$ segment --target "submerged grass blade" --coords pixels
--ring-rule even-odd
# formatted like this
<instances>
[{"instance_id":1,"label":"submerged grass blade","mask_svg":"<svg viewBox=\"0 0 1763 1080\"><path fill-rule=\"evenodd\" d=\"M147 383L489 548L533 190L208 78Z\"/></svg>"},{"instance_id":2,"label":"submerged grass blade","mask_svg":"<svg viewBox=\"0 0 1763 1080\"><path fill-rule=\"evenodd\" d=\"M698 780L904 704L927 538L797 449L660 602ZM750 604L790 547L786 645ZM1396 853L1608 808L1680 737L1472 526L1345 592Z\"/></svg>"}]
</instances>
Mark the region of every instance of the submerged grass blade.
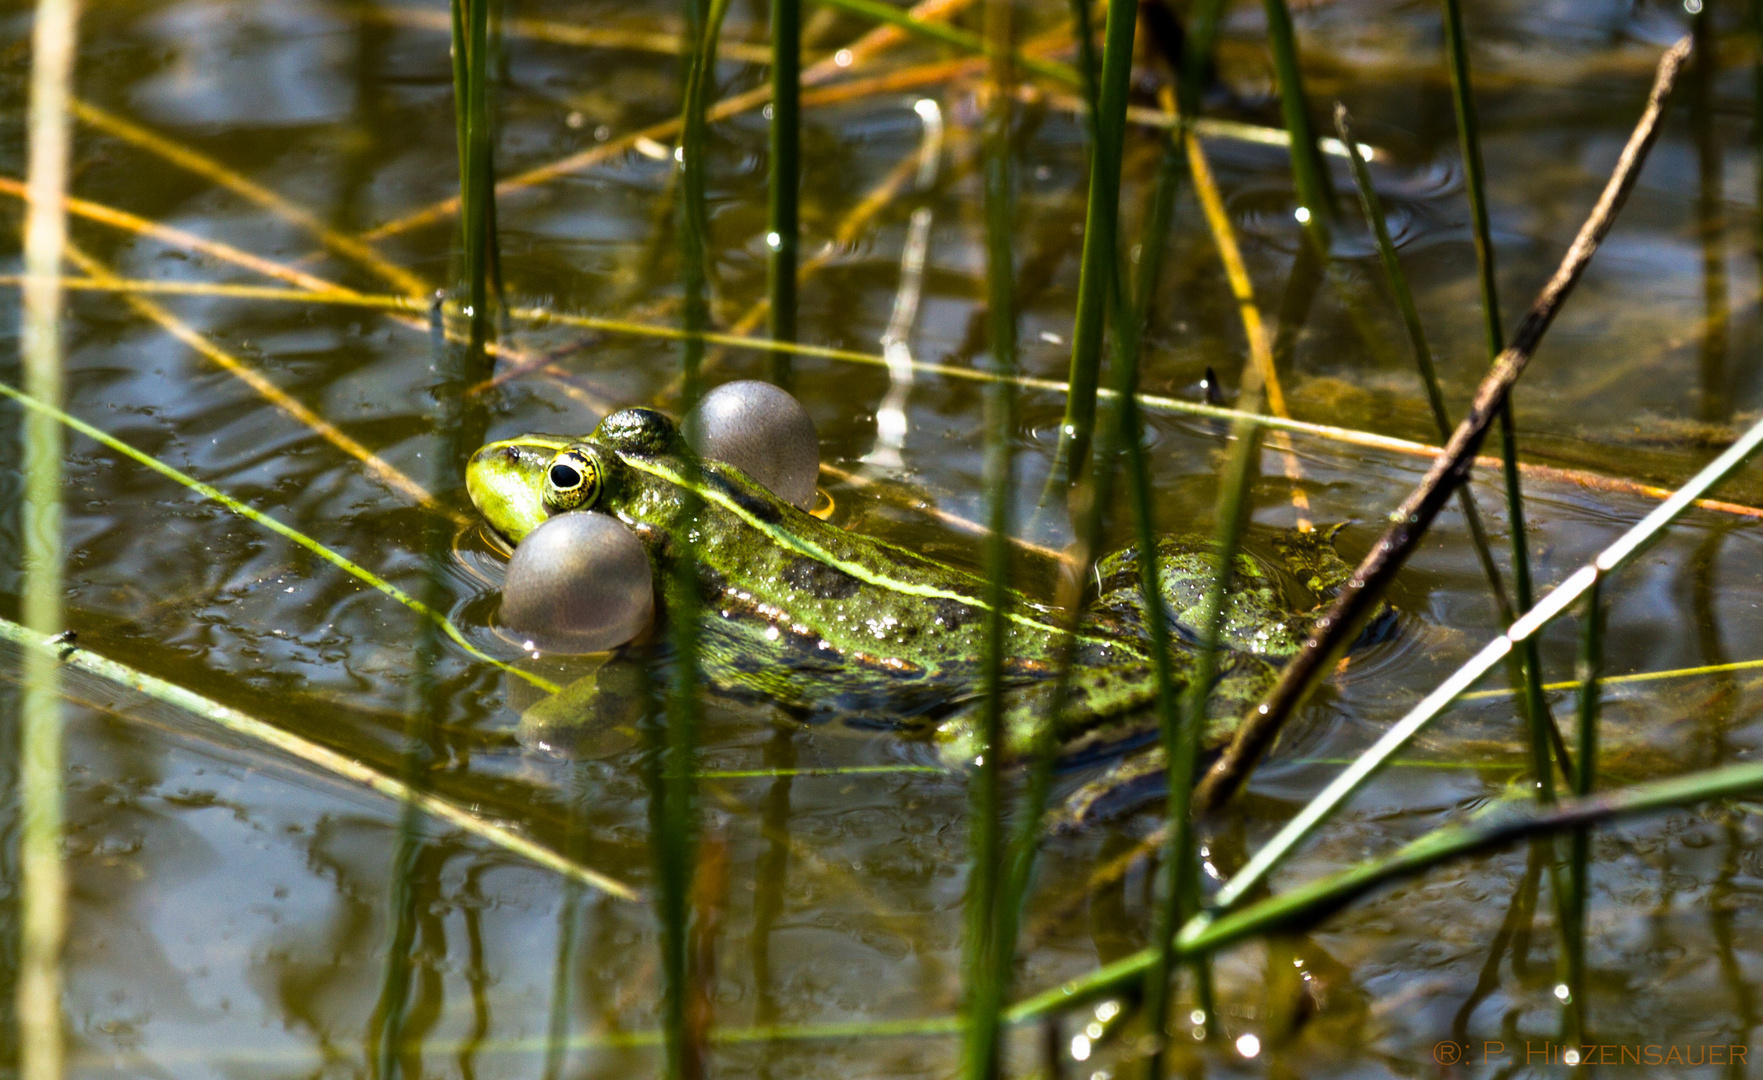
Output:
<instances>
[{"instance_id":1,"label":"submerged grass blade","mask_svg":"<svg viewBox=\"0 0 1763 1080\"><path fill-rule=\"evenodd\" d=\"M45 656L50 662L89 674L171 706L242 737L267 746L359 786L400 802L411 801L437 820L594 889L631 902L642 900L638 891L618 881L569 860L531 840L435 795L413 791L398 779L353 760L337 752L193 692L181 686L0 618L0 637L29 653Z\"/></svg>"},{"instance_id":2,"label":"submerged grass blade","mask_svg":"<svg viewBox=\"0 0 1763 1080\"><path fill-rule=\"evenodd\" d=\"M213 258L304 289L328 292L338 288L326 281L296 268L261 257L225 243L146 219L132 213L89 200L68 196L62 202L71 214L140 236L148 237L172 247ZM29 194L24 183L0 176L0 194L28 200Z\"/></svg>"},{"instance_id":3,"label":"submerged grass blade","mask_svg":"<svg viewBox=\"0 0 1763 1080\"><path fill-rule=\"evenodd\" d=\"M71 105L76 117L86 124L139 147L183 169L218 184L308 232L329 250L374 274L396 290L410 296L426 296L431 287L417 275L393 264L372 248L370 240L348 237L329 227L313 213L209 157L88 102L72 98Z\"/></svg>"},{"instance_id":4,"label":"submerged grass blade","mask_svg":"<svg viewBox=\"0 0 1763 1080\"><path fill-rule=\"evenodd\" d=\"M61 964L67 925L68 886L62 859L64 804L64 738L59 669L53 657L30 651L23 660L18 754L20 933L15 1003L21 1080L60 1080L64 1070ZM62 202L67 189L72 141L69 101L78 46L78 0L39 0L35 13L27 125L29 206L25 225L23 294L20 333L24 384L32 395L55 404L63 399L63 361L61 264L66 244L66 215ZM62 430L52 417L33 411L23 418L24 495L22 517L23 619L31 634L52 640L63 630Z\"/></svg>"},{"instance_id":5,"label":"submerged grass blade","mask_svg":"<svg viewBox=\"0 0 1763 1080\"><path fill-rule=\"evenodd\" d=\"M820 4L897 27L918 36L975 53L986 53L987 45L983 38L940 22L921 19L882 0L813 0ZM1068 65L1016 54L1012 60L1021 69L1071 86L1082 86L1081 76Z\"/></svg>"},{"instance_id":6,"label":"submerged grass blade","mask_svg":"<svg viewBox=\"0 0 1763 1080\"><path fill-rule=\"evenodd\" d=\"M690 40L674 34L616 27L586 26L575 23L529 18L505 19L504 33L506 37L588 49L636 51L681 56L693 46ZM349 17L379 24L429 31L448 32L452 23L446 14L412 7L364 5L348 7ZM755 64L770 63L771 51L761 44L746 42L724 42L720 51L725 57Z\"/></svg>"},{"instance_id":7,"label":"submerged grass blade","mask_svg":"<svg viewBox=\"0 0 1763 1080\"><path fill-rule=\"evenodd\" d=\"M168 478L309 551L416 612L434 621L448 638L477 661L490 664L547 692L556 693L561 687L551 681L485 654L468 640L450 619L386 580L360 566L311 537L194 478L58 408L0 382L0 395L17 402L32 412L46 416Z\"/></svg>"},{"instance_id":8,"label":"submerged grass blade","mask_svg":"<svg viewBox=\"0 0 1763 1080\"><path fill-rule=\"evenodd\" d=\"M156 324L191 349L249 386L260 396L307 427L338 449L361 462L375 479L429 509L441 511L440 505L428 490L282 389L253 367L220 347L163 308L139 295L124 293L124 302L140 316ZM100 282L113 281L110 270L71 243L67 247L66 256L85 273Z\"/></svg>"}]
</instances>

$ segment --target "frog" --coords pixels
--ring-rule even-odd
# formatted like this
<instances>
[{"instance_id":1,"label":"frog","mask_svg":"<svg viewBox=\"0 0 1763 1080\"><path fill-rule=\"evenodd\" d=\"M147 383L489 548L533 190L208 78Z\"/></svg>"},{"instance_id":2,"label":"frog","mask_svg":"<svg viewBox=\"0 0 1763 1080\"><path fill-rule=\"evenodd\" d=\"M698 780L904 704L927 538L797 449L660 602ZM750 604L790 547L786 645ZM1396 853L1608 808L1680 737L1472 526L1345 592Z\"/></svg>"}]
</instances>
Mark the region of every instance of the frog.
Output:
<instances>
[{"instance_id":1,"label":"frog","mask_svg":"<svg viewBox=\"0 0 1763 1080\"><path fill-rule=\"evenodd\" d=\"M650 557L665 618L668 582L696 588L701 678L720 697L769 704L797 721L899 731L931 741L950 762L972 760L982 699L990 593L983 576L884 540L850 531L784 501L732 464L696 456L669 415L637 406L611 412L586 436L531 434L490 442L472 455L465 472L469 496L491 532L513 546L554 514L587 511L613 515L633 531ZM1184 687L1196 668L1202 604L1216 564L1210 537L1163 535L1154 551L1163 603L1157 616L1147 611L1136 548L1123 548L1095 562L1094 592L1074 625L1068 686L1053 735L1063 767L1111 761L1111 774L1078 793L1077 818L1119 813L1119 803L1151 797L1157 775L1156 675L1149 618L1166 619L1173 679ZM1287 603L1278 572L1247 551L1237 553L1202 742L1212 752L1229 740L1238 718L1274 684L1280 666L1309 635L1322 605L1352 574L1333 546L1338 527L1282 532L1271 543L1277 563L1316 603L1307 609ZM1065 622L1057 606L1008 588L1002 606L1003 721L1006 756L1020 756L1046 715L1060 665Z\"/></svg>"}]
</instances>

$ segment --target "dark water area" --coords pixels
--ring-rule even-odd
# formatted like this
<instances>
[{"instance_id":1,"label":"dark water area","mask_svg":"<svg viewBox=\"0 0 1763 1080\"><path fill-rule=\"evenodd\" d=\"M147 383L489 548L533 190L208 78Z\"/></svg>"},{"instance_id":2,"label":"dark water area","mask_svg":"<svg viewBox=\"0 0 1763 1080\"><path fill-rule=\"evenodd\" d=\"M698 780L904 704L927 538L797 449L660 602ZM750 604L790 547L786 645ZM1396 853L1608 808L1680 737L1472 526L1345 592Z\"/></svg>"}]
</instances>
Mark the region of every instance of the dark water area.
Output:
<instances>
[{"instance_id":1,"label":"dark water area","mask_svg":"<svg viewBox=\"0 0 1763 1080\"><path fill-rule=\"evenodd\" d=\"M64 1006L73 1076L377 1076L370 1044L393 946L400 804L114 684L74 673L69 680L66 858L72 885ZM1671 489L1718 453L1762 410L1755 46L1736 3L1472 4L1468 16L1505 320L1513 324L1566 250L1637 118L1660 51L1704 17L1718 55L1684 82L1629 204L1516 391L1518 435L1527 461ZM456 219L382 230L458 190L445 7L286 0L127 0L84 13L76 94L105 115L79 124L71 193L362 293L429 293L455 280ZM924 746L874 731L780 725L772 711L717 704L701 730L703 835L726 859L711 995L714 1076L950 1077L957 1066L968 781ZM235 358L411 478L446 476L428 329L367 307L217 295L148 295L159 321L111 290L68 294L67 410L298 530L414 594L425 589L427 511L213 360ZM88 439L71 438L66 464L67 615L82 645L397 775L419 665L417 617L328 563ZM970 328L985 291L978 174L979 73L805 108L801 340L876 360L797 359L795 389L819 428L823 463L879 476L958 519L983 517L981 384L926 371L897 386L880 360L914 211L929 211L922 293L906 342L915 360L976 369L987 357ZM1221 1041L1176 1055L1196 1076L1504 1076L1560 1073L1560 981L1550 868L1526 845L1448 864L1350 905L1302 935L1230 948L1215 963ZM412 892L404 1075L468 1078L656 1075L661 976L654 914L426 819L401 873ZM1763 1070L1763 804L1727 801L1601 827L1593 839L1585 1008L1598 1043L1661 1049L1632 1073L1744 1076ZM1469 220L1437 6L1334 0L1295 11L1312 104L1352 108L1454 412L1460 416L1487 365ZM652 885L647 792L630 732L593 730L559 755L521 725L532 691L446 641L431 668L440 704L427 783L437 794L640 889ZM1242 798L1204 827L1209 864L1226 877L1336 772L1500 629L1461 515L1452 503L1395 585L1399 631L1361 652L1306 706ZM501 256L512 306L670 326L679 319L668 136L500 197ZM635 3L509 3L495 167L507 179L676 117L681 60L668 51L563 32L674 35L678 12ZM1763 659L1763 522L1696 509L1609 586L1608 674L1631 675ZM1344 213L1333 265L1284 379L1297 419L1435 444L1438 440L1343 159L1330 158ZM1463 701L1273 876L1276 891L1352 864L1507 795L1527 769L1525 734L1507 695ZM1154 898L1149 864L1109 873L1158 823L1143 813L1046 843L1024 933L1017 989L1038 992L1144 945ZM653 336L516 320L506 344L553 361L482 396L489 437L588 430L612 407L673 403L679 345ZM1082 118L1053 99L1036 108L1019 157L1023 369L1062 382L1068 360L1087 167ZM1763 741L1763 667L1610 684L1601 782L1614 785L1751 759ZM1193 403L1210 368L1234 397L1247 345L1203 217L1184 186L1145 340L1144 390ZM714 124L709 172L714 317L731 328L765 295L767 123L756 108ZM1284 149L1217 137L1206 144L1262 308L1271 320L1301 238ZM1316 522L1345 522L1340 551L1356 562L1430 459L1297 432L1289 442ZM1524 493L1539 592L1555 586L1658 503L1646 495L1533 474ZM1209 532L1225 432L1217 421L1156 407L1147 414L1160 528ZM71 242L117 278L286 286L182 240L74 216ZM1228 6L1209 114L1278 126L1262 7ZM837 521L970 568L981 556L972 534L825 474ZM486 653L520 656L493 625L502 562L475 526L458 525L439 604ZM1051 464L1063 397L1029 388L1020 395L1018 529L1053 548L1070 541L1067 521L1031 512ZM0 12L0 176L22 180L31 11ZM13 615L20 586L18 409L5 407L0 465L0 606ZM764 4L732 5L717 97L763 85ZM1086 1037L1087 1009L1060 1031L1063 1076L1102 1080L1133 1070L1128 1048ZM1253 494L1252 549L1300 517L1272 443ZM1137 127L1127 143L1124 235L1135 239L1158 159L1157 135ZM926 136L927 99L945 127L935 180L865 207L867 193L913 166ZM0 979L10 1001L18 874L10 838L0 854ZM827 86L950 57L911 41L857 61ZM807 64L836 54L869 26L811 8ZM1571 680L1579 629L1569 617L1542 638L1547 680ZM864 464L887 448L876 419L892 388L905 402L898 468ZM1506 517L1498 474L1479 469L1474 489L1506 567ZM16 278L0 289L0 375L17 383ZM760 376L763 352L712 349L710 381ZM1025 6L1025 38L1063 30L1066 4ZM1012 1035L1013 1072L1039 1069L1039 1031ZM1763 473L1752 467L1717 495L1763 504ZM366 241L392 271L377 270L325 232ZM0 686L6 740L17 738L11 682ZM23 205L8 187L0 211L16 236ZM1029 565L1021 584L1045 593L1049 574ZM470 511L456 480L439 504Z\"/></svg>"}]
</instances>

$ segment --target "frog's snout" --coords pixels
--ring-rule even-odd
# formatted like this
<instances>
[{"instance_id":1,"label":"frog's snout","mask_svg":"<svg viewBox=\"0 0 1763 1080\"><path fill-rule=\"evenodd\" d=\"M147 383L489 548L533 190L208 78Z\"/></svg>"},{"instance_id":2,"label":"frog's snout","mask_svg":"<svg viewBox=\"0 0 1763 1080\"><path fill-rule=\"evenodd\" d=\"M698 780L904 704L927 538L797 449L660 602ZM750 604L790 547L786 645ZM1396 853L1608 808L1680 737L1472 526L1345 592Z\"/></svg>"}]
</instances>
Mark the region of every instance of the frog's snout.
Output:
<instances>
[{"instance_id":1,"label":"frog's snout","mask_svg":"<svg viewBox=\"0 0 1763 1080\"><path fill-rule=\"evenodd\" d=\"M474 452L467 465L466 484L469 498L491 528L511 542L517 543L550 516L543 502L544 469L556 448L517 439L491 443Z\"/></svg>"}]
</instances>

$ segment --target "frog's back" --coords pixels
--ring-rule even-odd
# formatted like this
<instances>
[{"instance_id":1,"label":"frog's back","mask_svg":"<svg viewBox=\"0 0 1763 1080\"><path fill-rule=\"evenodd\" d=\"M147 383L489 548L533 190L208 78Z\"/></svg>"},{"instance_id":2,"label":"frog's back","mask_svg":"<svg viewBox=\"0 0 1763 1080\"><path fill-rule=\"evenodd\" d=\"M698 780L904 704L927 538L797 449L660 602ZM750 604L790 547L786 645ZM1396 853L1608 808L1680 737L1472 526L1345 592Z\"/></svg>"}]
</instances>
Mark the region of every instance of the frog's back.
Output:
<instances>
[{"instance_id":1,"label":"frog's back","mask_svg":"<svg viewBox=\"0 0 1763 1080\"><path fill-rule=\"evenodd\" d=\"M694 479L676 454L620 452L633 476L607 508L628 522L648 546L660 569L672 570L688 515L688 491L698 494L695 558L705 619L704 662L710 679L725 689L770 699L796 709L892 723L945 707L971 694L978 680L987 612L981 578L893 544L846 531L782 502L734 468L718 462L702 462ZM1054 615L1045 607L1013 593L1007 642L1007 676L1014 682L1035 681L1051 673Z\"/></svg>"}]
</instances>

